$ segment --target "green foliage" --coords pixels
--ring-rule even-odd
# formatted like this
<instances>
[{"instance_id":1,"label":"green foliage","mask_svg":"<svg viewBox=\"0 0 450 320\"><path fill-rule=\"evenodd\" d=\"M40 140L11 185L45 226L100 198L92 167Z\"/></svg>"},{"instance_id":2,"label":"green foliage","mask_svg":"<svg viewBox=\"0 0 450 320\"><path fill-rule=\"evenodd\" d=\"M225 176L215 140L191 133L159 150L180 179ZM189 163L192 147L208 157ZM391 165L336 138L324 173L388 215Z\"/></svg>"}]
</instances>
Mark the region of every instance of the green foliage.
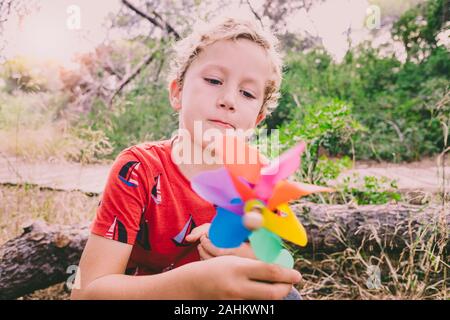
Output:
<instances>
[{"instance_id":1,"label":"green foliage","mask_svg":"<svg viewBox=\"0 0 450 320\"><path fill-rule=\"evenodd\" d=\"M369 44L364 44L349 52L341 63L336 63L322 50L315 50L308 53L288 53L287 64L279 107L265 122L268 128L282 127L298 118L299 111L325 100L339 99L352 105L352 117L360 123L365 130L359 130L354 137L354 146L356 159L370 159L385 160L397 162L417 160L421 157L432 155L442 150L444 140L437 120L431 110L433 104L440 100L449 86L450 62L449 52L444 48L438 47L425 59L419 63L411 62L401 63L396 57L382 57L378 50L370 48ZM332 144L326 150L331 154L348 151Z\"/></svg>"},{"instance_id":2,"label":"green foliage","mask_svg":"<svg viewBox=\"0 0 450 320\"><path fill-rule=\"evenodd\" d=\"M402 200L402 196L395 181L383 176L382 177L370 176L365 176L361 179L358 173L354 173L353 175L344 177L339 183L333 186L335 191L333 193L315 194L307 197L309 201L321 203L336 204L344 204L355 203L359 205L368 205L385 204L391 202L398 202ZM335 179L343 169L349 169L349 163L343 163L339 161L332 161L328 159L324 159L324 165L332 170L330 175L331 179Z\"/></svg>"},{"instance_id":3,"label":"green foliage","mask_svg":"<svg viewBox=\"0 0 450 320\"><path fill-rule=\"evenodd\" d=\"M352 168L353 163L349 156L343 156L342 158L334 159L329 159L327 156L323 155L319 157L316 168L316 176L315 183L321 185L325 185L328 181L336 179L342 171Z\"/></svg>"},{"instance_id":4,"label":"green foliage","mask_svg":"<svg viewBox=\"0 0 450 320\"><path fill-rule=\"evenodd\" d=\"M449 11L448 0L431 0L410 9L399 19L392 30L393 36L403 42L408 53L408 59L404 64L394 56L384 56L367 42L348 52L342 62L336 64L324 50L319 48L306 53L289 51L286 56L281 98L277 109L265 122L268 128L289 127L293 121L299 121L298 112L326 100L338 99L352 105L352 117L360 123L365 130L358 130L353 139L356 159L373 159L397 162L418 160L420 157L433 155L441 151L449 132L442 134L442 114L448 109L440 107L439 118L434 105L443 99L450 85L450 58L449 51L437 42L437 36L448 23ZM350 150L334 144L332 140L325 147L330 154L335 155L340 152L348 154ZM315 119L309 118L303 121L310 121Z\"/></svg>"},{"instance_id":5,"label":"green foliage","mask_svg":"<svg viewBox=\"0 0 450 320\"><path fill-rule=\"evenodd\" d=\"M337 187L338 190L343 202L347 203L354 200L358 205L377 204L384 204L393 201L397 202L401 200L401 194L396 191L398 189L395 180L390 180L386 177L364 176L364 185L356 185L357 176L352 177L345 177L343 184Z\"/></svg>"},{"instance_id":6,"label":"green foliage","mask_svg":"<svg viewBox=\"0 0 450 320\"><path fill-rule=\"evenodd\" d=\"M450 18L450 8L448 0L430 0L420 4L404 13L394 25L392 31L394 39L401 40L406 50L408 56L408 60L415 60L419 61L427 57L437 46L437 36L443 29Z\"/></svg>"},{"instance_id":7,"label":"green foliage","mask_svg":"<svg viewBox=\"0 0 450 320\"><path fill-rule=\"evenodd\" d=\"M302 166L302 180L306 180L312 183L322 182L323 176L323 172L316 169L319 162L319 148L324 148L336 154L344 150L348 150L353 135L360 130L365 129L353 118L351 110L351 106L342 101L336 99L334 100L323 100L311 105L307 105L302 109L298 109L293 113L291 121L279 128L280 132L279 136L281 149L286 149L298 141L305 141L308 145L307 149L304 154L304 160Z\"/></svg>"},{"instance_id":8,"label":"green foliage","mask_svg":"<svg viewBox=\"0 0 450 320\"><path fill-rule=\"evenodd\" d=\"M112 150L108 140L103 131L87 128L72 127L68 121L60 117L60 112L66 104L68 99L66 95L47 92L28 93L17 92L14 95L0 92L0 138L3 142L0 147L0 151L17 156L33 159L42 159L57 158L86 163L96 162L99 158L108 156Z\"/></svg>"},{"instance_id":9,"label":"green foliage","mask_svg":"<svg viewBox=\"0 0 450 320\"><path fill-rule=\"evenodd\" d=\"M96 101L91 112L87 115L82 117L78 122L79 127L103 131L111 144L113 148L113 152L107 157L112 158L117 156L120 151L132 145L147 141L157 140L169 138L174 130L177 128L177 117L174 115L169 103L167 91L164 86L148 84L142 79L131 91L126 93L123 98L117 100L111 109L100 100Z\"/></svg>"}]
</instances>

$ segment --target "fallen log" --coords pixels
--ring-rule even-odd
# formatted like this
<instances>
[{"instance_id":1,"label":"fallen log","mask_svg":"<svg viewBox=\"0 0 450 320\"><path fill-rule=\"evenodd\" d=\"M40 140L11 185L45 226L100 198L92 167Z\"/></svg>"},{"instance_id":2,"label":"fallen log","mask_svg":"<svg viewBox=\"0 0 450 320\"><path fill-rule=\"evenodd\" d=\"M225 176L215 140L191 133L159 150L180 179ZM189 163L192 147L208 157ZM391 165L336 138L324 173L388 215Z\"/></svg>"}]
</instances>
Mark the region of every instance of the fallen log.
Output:
<instances>
[{"instance_id":1,"label":"fallen log","mask_svg":"<svg viewBox=\"0 0 450 320\"><path fill-rule=\"evenodd\" d=\"M356 248L362 246L375 254L377 249L386 252L394 252L408 249L418 236L424 237L424 241L434 236L437 241L443 241L447 252L449 252L448 232L450 224L450 212L444 212L442 207L429 206L425 207L405 204L372 205L352 207L345 205L324 205L305 202L291 205L307 231L309 240L307 247L298 249L301 254L308 255L339 252L351 247ZM22 235L3 244L0 248L0 299L13 299L67 280L74 273L68 268L78 265L81 254L89 235L89 224L69 226L59 225L48 225L40 220L24 226Z\"/></svg>"},{"instance_id":2,"label":"fallen log","mask_svg":"<svg viewBox=\"0 0 450 320\"><path fill-rule=\"evenodd\" d=\"M311 255L322 253L330 254L343 251L348 248L358 248L362 247L368 252L376 253L382 251L392 253L399 253L405 249L410 249L420 238L423 243L432 237L437 242L443 242L447 252L450 252L450 245L448 241L450 221L450 211L439 205L429 205L423 206L407 204L366 205L360 206L336 205L328 205L309 203L303 203L296 206L292 206L308 233L308 244L306 248L300 250L300 253Z\"/></svg>"},{"instance_id":3,"label":"fallen log","mask_svg":"<svg viewBox=\"0 0 450 320\"><path fill-rule=\"evenodd\" d=\"M78 265L82 252L87 240L89 233L88 225L80 226L49 225L44 222L39 220L24 226L22 235L3 244L0 248L0 299L14 299L37 290L46 288L52 285L66 281L70 274L67 273L71 265Z\"/></svg>"}]
</instances>

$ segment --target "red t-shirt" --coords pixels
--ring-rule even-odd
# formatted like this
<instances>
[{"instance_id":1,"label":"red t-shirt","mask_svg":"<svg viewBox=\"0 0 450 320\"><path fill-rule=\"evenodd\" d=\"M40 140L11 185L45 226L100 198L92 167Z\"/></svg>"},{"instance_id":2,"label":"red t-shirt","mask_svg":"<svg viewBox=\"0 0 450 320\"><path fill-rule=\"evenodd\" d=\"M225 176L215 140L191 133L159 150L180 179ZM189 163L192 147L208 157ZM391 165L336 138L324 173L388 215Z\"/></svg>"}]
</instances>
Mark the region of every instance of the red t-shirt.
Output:
<instances>
[{"instance_id":1,"label":"red t-shirt","mask_svg":"<svg viewBox=\"0 0 450 320\"><path fill-rule=\"evenodd\" d=\"M127 148L120 153L113 164L94 220L91 226L92 233L114 240L133 245L132 251L128 264L126 273L135 275L154 274L169 270L187 263L199 260L199 255L195 244L186 242L185 238L195 227L211 221L215 214L215 206L199 197L192 189L189 182L171 159L171 140L144 143Z\"/></svg>"}]
</instances>

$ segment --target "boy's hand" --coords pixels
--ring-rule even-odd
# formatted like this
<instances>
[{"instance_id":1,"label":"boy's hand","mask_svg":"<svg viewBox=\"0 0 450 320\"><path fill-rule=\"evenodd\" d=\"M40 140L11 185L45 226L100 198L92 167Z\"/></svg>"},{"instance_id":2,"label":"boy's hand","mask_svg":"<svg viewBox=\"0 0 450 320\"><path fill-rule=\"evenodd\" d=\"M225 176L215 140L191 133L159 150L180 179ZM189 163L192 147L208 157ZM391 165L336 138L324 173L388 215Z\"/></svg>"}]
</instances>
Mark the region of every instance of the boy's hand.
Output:
<instances>
[{"instance_id":1,"label":"boy's hand","mask_svg":"<svg viewBox=\"0 0 450 320\"><path fill-rule=\"evenodd\" d=\"M208 237L208 234L210 223L207 223L193 229L191 233L186 237L186 241L193 243L200 240L200 244L198 245L198 249L201 260L204 260L219 256L228 255L233 255L247 258L256 259L256 257L249 243L243 243L239 248L229 248L225 249L214 246ZM262 225L263 220L261 214L258 212L250 212L245 214L243 218L245 227L251 230L259 229Z\"/></svg>"},{"instance_id":2,"label":"boy's hand","mask_svg":"<svg viewBox=\"0 0 450 320\"><path fill-rule=\"evenodd\" d=\"M291 289L292 285L301 281L301 276L299 272L295 270L282 267L274 264L270 264L260 261L233 256L223 256L215 258L185 265L179 268L190 269L193 275L189 277L192 281L190 285L194 287L198 299L281 299L287 295Z\"/></svg>"},{"instance_id":3,"label":"boy's hand","mask_svg":"<svg viewBox=\"0 0 450 320\"><path fill-rule=\"evenodd\" d=\"M239 247L235 248L219 248L213 245L207 236L202 235L200 239L200 244L198 245L198 249L200 256L201 260L205 260L216 257L221 256L228 255L232 255L241 257L245 258L256 259L256 257L249 243L245 242L240 245Z\"/></svg>"},{"instance_id":4,"label":"boy's hand","mask_svg":"<svg viewBox=\"0 0 450 320\"><path fill-rule=\"evenodd\" d=\"M190 234L186 236L185 240L191 243L193 243L200 240L200 238L204 235L208 235L210 225L212 224L208 223L205 223L193 229Z\"/></svg>"}]
</instances>

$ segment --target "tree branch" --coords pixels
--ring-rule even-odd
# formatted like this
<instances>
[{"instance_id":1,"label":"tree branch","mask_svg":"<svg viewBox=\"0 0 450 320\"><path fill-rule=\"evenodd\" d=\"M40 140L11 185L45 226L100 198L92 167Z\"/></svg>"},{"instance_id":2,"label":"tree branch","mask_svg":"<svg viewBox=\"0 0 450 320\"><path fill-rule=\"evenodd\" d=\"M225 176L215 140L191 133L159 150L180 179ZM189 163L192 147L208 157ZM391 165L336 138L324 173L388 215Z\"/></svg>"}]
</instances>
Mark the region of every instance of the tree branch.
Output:
<instances>
[{"instance_id":1,"label":"tree branch","mask_svg":"<svg viewBox=\"0 0 450 320\"><path fill-rule=\"evenodd\" d=\"M250 0L246 0L248 6L254 15L259 21L261 25L261 27L265 28L264 27L264 25L261 18L257 12L255 10L250 2Z\"/></svg>"},{"instance_id":2,"label":"tree branch","mask_svg":"<svg viewBox=\"0 0 450 320\"><path fill-rule=\"evenodd\" d=\"M159 48L152 53L146 56L139 65L136 66L136 67L129 75L125 76L121 82L115 90L111 95L108 102L109 106L111 106L114 99L123 89L126 85L132 81L144 68L152 62L156 55L159 50Z\"/></svg>"},{"instance_id":3,"label":"tree branch","mask_svg":"<svg viewBox=\"0 0 450 320\"><path fill-rule=\"evenodd\" d=\"M147 20L156 26L160 27L161 29L165 30L170 34L174 35L175 39L178 40L181 38L178 32L166 21L162 18L159 14L152 10L152 14L156 16L160 21L150 16L146 13L139 9L128 1L129 0L122 0L122 3L127 7L143 18Z\"/></svg>"}]
</instances>

